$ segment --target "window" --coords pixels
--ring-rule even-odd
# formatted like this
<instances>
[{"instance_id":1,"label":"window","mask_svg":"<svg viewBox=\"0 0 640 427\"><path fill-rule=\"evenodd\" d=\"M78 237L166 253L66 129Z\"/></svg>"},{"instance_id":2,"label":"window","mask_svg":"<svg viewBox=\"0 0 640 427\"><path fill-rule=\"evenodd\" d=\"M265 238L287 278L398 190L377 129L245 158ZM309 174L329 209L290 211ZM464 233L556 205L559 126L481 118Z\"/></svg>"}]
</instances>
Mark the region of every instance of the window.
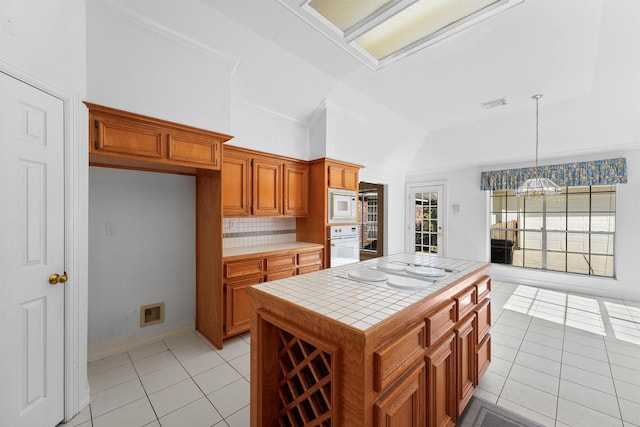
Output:
<instances>
[{"instance_id":1,"label":"window","mask_svg":"<svg viewBox=\"0 0 640 427\"><path fill-rule=\"evenodd\" d=\"M491 227L490 231L491 243L491 262L503 263L521 267L608 277L615 277L614 262L615 216L616 194L614 185L564 187L562 195L542 200L528 200L516 197L514 190L491 190Z\"/></svg>"}]
</instances>

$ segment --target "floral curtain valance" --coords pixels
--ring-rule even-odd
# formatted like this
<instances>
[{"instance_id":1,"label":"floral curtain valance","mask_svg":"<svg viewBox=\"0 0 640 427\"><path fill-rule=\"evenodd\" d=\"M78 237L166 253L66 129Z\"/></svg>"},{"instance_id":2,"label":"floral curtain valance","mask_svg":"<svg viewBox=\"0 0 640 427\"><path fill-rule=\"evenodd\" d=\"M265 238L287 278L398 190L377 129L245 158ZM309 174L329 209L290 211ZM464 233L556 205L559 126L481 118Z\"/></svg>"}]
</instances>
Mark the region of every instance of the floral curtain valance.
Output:
<instances>
[{"instance_id":1,"label":"floral curtain valance","mask_svg":"<svg viewBox=\"0 0 640 427\"><path fill-rule=\"evenodd\" d=\"M627 173L626 158L612 159L541 166L537 167L538 175L552 180L562 187L570 186L612 185L627 182ZM516 189L529 178L533 179L536 167L511 169L483 172L481 174L481 190L503 190Z\"/></svg>"}]
</instances>

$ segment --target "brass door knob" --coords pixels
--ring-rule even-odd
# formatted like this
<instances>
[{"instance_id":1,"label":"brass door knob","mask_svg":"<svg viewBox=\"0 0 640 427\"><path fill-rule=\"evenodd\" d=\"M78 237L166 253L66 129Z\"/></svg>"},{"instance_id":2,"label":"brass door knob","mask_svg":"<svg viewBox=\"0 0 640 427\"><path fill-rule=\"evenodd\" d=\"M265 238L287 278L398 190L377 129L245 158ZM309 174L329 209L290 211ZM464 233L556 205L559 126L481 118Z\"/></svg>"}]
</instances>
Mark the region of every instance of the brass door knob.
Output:
<instances>
[{"instance_id":1,"label":"brass door knob","mask_svg":"<svg viewBox=\"0 0 640 427\"><path fill-rule=\"evenodd\" d=\"M68 281L68 277L66 273L66 272L61 275L55 273L50 275L49 278L49 282L51 285L62 284L66 283Z\"/></svg>"}]
</instances>

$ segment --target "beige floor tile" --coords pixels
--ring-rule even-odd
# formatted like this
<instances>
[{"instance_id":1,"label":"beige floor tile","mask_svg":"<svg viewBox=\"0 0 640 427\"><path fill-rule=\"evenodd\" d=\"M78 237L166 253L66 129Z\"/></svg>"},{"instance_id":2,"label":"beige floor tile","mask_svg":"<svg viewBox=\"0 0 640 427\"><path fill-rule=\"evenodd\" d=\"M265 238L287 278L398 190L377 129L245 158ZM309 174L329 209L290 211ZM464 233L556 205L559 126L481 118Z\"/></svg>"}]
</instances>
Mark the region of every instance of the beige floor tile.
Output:
<instances>
[{"instance_id":1,"label":"beige floor tile","mask_svg":"<svg viewBox=\"0 0 640 427\"><path fill-rule=\"evenodd\" d=\"M206 397L203 397L195 401L166 415L160 419L162 427L182 427L186 426L193 427L209 427L223 419Z\"/></svg>"},{"instance_id":2,"label":"beige floor tile","mask_svg":"<svg viewBox=\"0 0 640 427\"><path fill-rule=\"evenodd\" d=\"M139 379L136 378L129 381L91 395L91 411L94 418L116 409L127 404L135 401L146 396Z\"/></svg>"},{"instance_id":3,"label":"beige floor tile","mask_svg":"<svg viewBox=\"0 0 640 427\"><path fill-rule=\"evenodd\" d=\"M204 396L204 395L191 378L161 390L148 396L158 417L162 418L164 416Z\"/></svg>"},{"instance_id":4,"label":"beige floor tile","mask_svg":"<svg viewBox=\"0 0 640 427\"><path fill-rule=\"evenodd\" d=\"M135 426L143 426L156 420L156 416L146 396L145 397L114 410L96 418L93 421L93 427Z\"/></svg>"}]
</instances>

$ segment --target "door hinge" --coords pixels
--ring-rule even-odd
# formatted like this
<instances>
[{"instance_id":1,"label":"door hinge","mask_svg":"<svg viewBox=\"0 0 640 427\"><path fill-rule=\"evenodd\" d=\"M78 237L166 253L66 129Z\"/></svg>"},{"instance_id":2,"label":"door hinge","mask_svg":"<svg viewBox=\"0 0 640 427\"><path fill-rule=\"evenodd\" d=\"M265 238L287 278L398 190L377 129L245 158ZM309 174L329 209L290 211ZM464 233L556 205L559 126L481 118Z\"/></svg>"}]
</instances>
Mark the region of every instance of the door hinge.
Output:
<instances>
[{"instance_id":1,"label":"door hinge","mask_svg":"<svg viewBox=\"0 0 640 427\"><path fill-rule=\"evenodd\" d=\"M254 159L251 159L250 164L251 167L255 166L254 165Z\"/></svg>"},{"instance_id":2,"label":"door hinge","mask_svg":"<svg viewBox=\"0 0 640 427\"><path fill-rule=\"evenodd\" d=\"M99 148L99 144L97 140L95 140L94 143L94 149L98 150Z\"/></svg>"},{"instance_id":3,"label":"door hinge","mask_svg":"<svg viewBox=\"0 0 640 427\"><path fill-rule=\"evenodd\" d=\"M99 127L99 122L98 120L94 120L94 126L97 130Z\"/></svg>"}]
</instances>

